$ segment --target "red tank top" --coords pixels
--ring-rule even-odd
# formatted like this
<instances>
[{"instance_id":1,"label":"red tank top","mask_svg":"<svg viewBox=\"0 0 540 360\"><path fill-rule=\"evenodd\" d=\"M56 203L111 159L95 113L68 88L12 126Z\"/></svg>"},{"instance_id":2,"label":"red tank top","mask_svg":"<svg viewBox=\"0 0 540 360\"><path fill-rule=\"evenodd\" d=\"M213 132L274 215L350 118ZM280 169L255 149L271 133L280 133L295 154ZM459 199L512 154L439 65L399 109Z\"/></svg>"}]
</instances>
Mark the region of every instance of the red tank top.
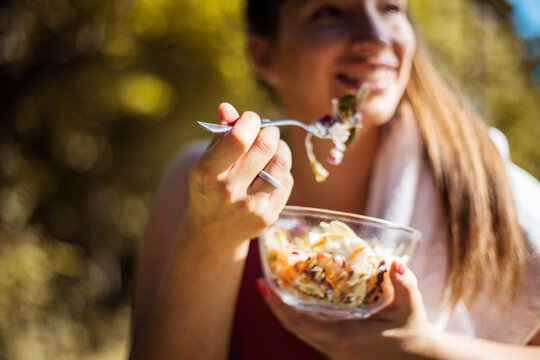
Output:
<instances>
[{"instance_id":1,"label":"red tank top","mask_svg":"<svg viewBox=\"0 0 540 360\"><path fill-rule=\"evenodd\" d=\"M283 328L264 301L256 285L256 280L263 276L260 262L258 244L257 240L252 240L249 248L236 307L233 330L232 332L229 359L234 360L253 360L276 359L283 360L292 359L297 360L306 359L315 360L326 358Z\"/></svg>"}]
</instances>

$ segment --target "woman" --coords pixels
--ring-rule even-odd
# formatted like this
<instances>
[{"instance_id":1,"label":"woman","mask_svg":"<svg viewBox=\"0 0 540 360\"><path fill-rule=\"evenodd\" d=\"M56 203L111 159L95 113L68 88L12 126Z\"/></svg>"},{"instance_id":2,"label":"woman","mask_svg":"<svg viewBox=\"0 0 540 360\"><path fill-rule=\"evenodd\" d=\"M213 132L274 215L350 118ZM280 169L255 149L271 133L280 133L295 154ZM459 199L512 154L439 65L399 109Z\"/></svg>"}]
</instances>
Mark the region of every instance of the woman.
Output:
<instances>
[{"instance_id":1,"label":"woman","mask_svg":"<svg viewBox=\"0 0 540 360\"><path fill-rule=\"evenodd\" d=\"M230 133L216 138L209 148L194 147L182 154L165 177L156 196L141 257L139 281L134 310L133 357L206 359L231 358L450 358L539 358L540 350L540 293L536 274L540 272L538 219L528 204L538 204L538 184L501 158L482 123L444 87L416 45L416 36L407 15L406 1L352 0L273 1L253 0L248 2L249 50L259 77L273 89L288 116L308 123L330 112L330 100L369 84L371 91L362 108L363 128L346 154L341 165L332 169L327 182L316 183L304 153L304 133L290 129L284 143L275 127L261 128L259 115L249 111L240 116L230 104L219 105L218 121L235 125ZM258 254L248 243L274 221L287 201L292 204L359 213L382 217L418 228L425 236L410 269L395 261L389 271L396 293L395 302L368 320L330 321L297 311L281 302L262 279L257 281L262 296L253 296ZM257 175L263 170L283 184L278 190ZM317 155L327 154L331 144L323 140L314 144ZM528 193L524 203L519 191L513 197L508 180Z\"/></svg>"}]
</instances>

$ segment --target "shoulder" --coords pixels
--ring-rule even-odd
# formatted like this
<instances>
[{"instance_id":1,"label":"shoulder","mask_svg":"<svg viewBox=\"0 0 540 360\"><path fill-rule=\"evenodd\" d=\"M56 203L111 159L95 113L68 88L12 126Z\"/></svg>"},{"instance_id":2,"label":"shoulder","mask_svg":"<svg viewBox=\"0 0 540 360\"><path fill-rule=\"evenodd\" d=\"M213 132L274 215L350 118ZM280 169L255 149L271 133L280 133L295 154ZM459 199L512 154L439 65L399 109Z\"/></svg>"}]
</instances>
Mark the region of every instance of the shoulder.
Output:
<instances>
[{"instance_id":1,"label":"shoulder","mask_svg":"<svg viewBox=\"0 0 540 360\"><path fill-rule=\"evenodd\" d=\"M208 145L207 141L190 144L185 147L175 156L161 180L154 196L150 211L146 235L147 241L172 243L176 237L183 220L187 208L189 197L189 174L191 169Z\"/></svg>"},{"instance_id":2,"label":"shoulder","mask_svg":"<svg viewBox=\"0 0 540 360\"><path fill-rule=\"evenodd\" d=\"M178 214L179 206L185 206L187 201L189 182L188 180L190 171L193 166L208 146L209 141L200 141L183 147L173 159L161 180L155 195L152 207L152 213L158 212L159 213L165 212L169 214Z\"/></svg>"},{"instance_id":3,"label":"shoulder","mask_svg":"<svg viewBox=\"0 0 540 360\"><path fill-rule=\"evenodd\" d=\"M537 253L540 254L540 184L537 179L518 166L511 162L509 148L507 140L502 132L494 128L490 128L489 135L506 163L506 168L516 207L519 222L531 243L535 248Z\"/></svg>"},{"instance_id":4,"label":"shoulder","mask_svg":"<svg viewBox=\"0 0 540 360\"><path fill-rule=\"evenodd\" d=\"M473 311L477 324L477 336L499 341L522 344L528 344L536 335L540 321L540 289L538 285L540 270L540 183L532 176L512 162L507 140L503 133L493 128L488 131L491 138L505 162L507 174L517 212L518 221L525 235L525 277L520 297L513 302L513 306L509 307L502 304L491 309L484 305L493 300L491 295L486 295L485 301L479 301L480 307ZM502 311L506 314L505 319L512 319L512 321L500 321L496 315Z\"/></svg>"},{"instance_id":5,"label":"shoulder","mask_svg":"<svg viewBox=\"0 0 540 360\"><path fill-rule=\"evenodd\" d=\"M204 140L205 141L200 141L189 144L182 148L173 159L170 164L162 180L162 184L172 181L178 180L178 178L186 177L191 168L208 147L210 141Z\"/></svg>"},{"instance_id":6,"label":"shoulder","mask_svg":"<svg viewBox=\"0 0 540 360\"><path fill-rule=\"evenodd\" d=\"M517 210L519 222L532 244L536 248L536 253L540 254L540 184L535 178L519 167L512 163L508 163L507 169Z\"/></svg>"},{"instance_id":7,"label":"shoulder","mask_svg":"<svg viewBox=\"0 0 540 360\"><path fill-rule=\"evenodd\" d=\"M509 147L508 142L506 137L499 129L492 127L491 126L488 130L489 136L499 152L502 157L506 160L510 158L509 151Z\"/></svg>"},{"instance_id":8,"label":"shoulder","mask_svg":"<svg viewBox=\"0 0 540 360\"><path fill-rule=\"evenodd\" d=\"M206 148L207 142L187 145L172 160L155 193L151 206L140 258L141 277L149 277L146 281L151 281L149 274L154 274L162 271L170 252L175 245L188 207L189 197L189 171Z\"/></svg>"},{"instance_id":9,"label":"shoulder","mask_svg":"<svg viewBox=\"0 0 540 360\"><path fill-rule=\"evenodd\" d=\"M209 144L209 140L202 140L204 141L199 141L188 144L181 149L175 156L170 163L168 168L162 180L162 183L168 181L187 176L191 168L207 148Z\"/></svg>"},{"instance_id":10,"label":"shoulder","mask_svg":"<svg viewBox=\"0 0 540 360\"><path fill-rule=\"evenodd\" d=\"M519 312L516 316L516 319L520 319L518 327L529 330L523 334L526 335L521 342L525 344L534 340L535 344L538 341L540 321L540 288L539 284L540 264L540 183L532 176L525 171L514 164L509 162L507 169L517 211L518 220L524 234L525 246L525 276L522 294L522 302L523 306L519 306Z\"/></svg>"}]
</instances>

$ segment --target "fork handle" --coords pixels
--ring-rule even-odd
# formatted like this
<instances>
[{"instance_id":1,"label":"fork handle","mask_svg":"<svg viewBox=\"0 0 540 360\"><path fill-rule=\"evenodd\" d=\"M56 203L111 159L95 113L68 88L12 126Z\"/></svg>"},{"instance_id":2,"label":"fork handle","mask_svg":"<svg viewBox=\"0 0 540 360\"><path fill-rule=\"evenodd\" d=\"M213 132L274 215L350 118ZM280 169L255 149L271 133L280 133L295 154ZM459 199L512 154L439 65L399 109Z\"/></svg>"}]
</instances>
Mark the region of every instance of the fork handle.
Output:
<instances>
[{"instance_id":1,"label":"fork handle","mask_svg":"<svg viewBox=\"0 0 540 360\"><path fill-rule=\"evenodd\" d=\"M216 134L229 132L233 126L225 124L206 123L208 122L197 121L198 125L211 132ZM262 128L270 126L291 125L291 120L275 120L273 121L262 122L261 127Z\"/></svg>"},{"instance_id":2,"label":"fork handle","mask_svg":"<svg viewBox=\"0 0 540 360\"><path fill-rule=\"evenodd\" d=\"M210 132L218 134L221 133L225 133L229 131L232 127L232 126L224 124L206 123L208 122L197 121L197 124L206 130Z\"/></svg>"}]
</instances>

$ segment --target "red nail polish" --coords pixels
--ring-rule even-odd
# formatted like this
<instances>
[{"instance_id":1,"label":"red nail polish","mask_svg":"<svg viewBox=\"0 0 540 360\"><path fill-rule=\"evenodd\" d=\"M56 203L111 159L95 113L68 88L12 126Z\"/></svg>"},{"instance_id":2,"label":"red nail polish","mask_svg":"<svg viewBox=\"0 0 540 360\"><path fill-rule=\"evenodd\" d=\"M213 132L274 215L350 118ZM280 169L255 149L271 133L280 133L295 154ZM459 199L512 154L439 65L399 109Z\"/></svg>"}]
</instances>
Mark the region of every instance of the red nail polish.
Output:
<instances>
[{"instance_id":1,"label":"red nail polish","mask_svg":"<svg viewBox=\"0 0 540 360\"><path fill-rule=\"evenodd\" d=\"M256 284L260 292L264 299L268 294L268 292L266 288L262 285L260 281L257 281Z\"/></svg>"},{"instance_id":2,"label":"red nail polish","mask_svg":"<svg viewBox=\"0 0 540 360\"><path fill-rule=\"evenodd\" d=\"M396 271L401 277L404 274L405 270L405 268L402 262L400 261L396 261Z\"/></svg>"}]
</instances>

